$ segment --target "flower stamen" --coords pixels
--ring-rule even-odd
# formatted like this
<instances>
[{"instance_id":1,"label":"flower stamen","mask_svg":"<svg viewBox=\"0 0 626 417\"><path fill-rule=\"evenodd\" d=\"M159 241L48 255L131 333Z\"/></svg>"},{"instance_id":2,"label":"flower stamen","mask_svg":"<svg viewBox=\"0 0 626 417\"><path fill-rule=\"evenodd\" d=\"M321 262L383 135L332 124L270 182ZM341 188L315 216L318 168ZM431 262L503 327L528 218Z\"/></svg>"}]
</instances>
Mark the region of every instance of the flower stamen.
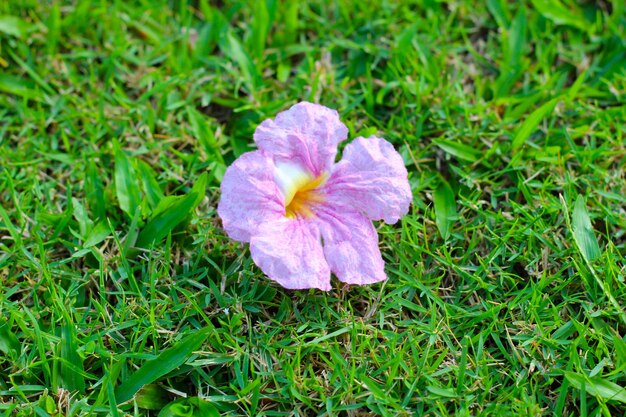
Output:
<instances>
[{"instance_id":1,"label":"flower stamen","mask_svg":"<svg viewBox=\"0 0 626 417\"><path fill-rule=\"evenodd\" d=\"M324 198L317 190L327 179L327 175L320 175L320 176L302 185L293 195L291 201L285 203L286 217L294 219L299 216L309 218L313 216L313 213L311 209L315 204L324 202Z\"/></svg>"},{"instance_id":2,"label":"flower stamen","mask_svg":"<svg viewBox=\"0 0 626 417\"><path fill-rule=\"evenodd\" d=\"M284 198L285 210L285 216L289 218L304 217L310 217L314 214L311 209L315 204L324 202L323 196L319 193L318 188L326 182L328 175L322 174L316 177L299 164L287 162L280 162L276 164L275 178L280 188Z\"/></svg>"}]
</instances>

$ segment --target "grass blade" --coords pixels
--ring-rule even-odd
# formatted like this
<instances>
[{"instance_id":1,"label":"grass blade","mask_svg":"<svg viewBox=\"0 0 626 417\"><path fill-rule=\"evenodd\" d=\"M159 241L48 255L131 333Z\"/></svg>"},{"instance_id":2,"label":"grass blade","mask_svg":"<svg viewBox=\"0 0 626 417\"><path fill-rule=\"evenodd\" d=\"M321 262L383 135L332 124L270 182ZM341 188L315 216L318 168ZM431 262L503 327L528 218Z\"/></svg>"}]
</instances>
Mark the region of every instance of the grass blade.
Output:
<instances>
[{"instance_id":1,"label":"grass blade","mask_svg":"<svg viewBox=\"0 0 626 417\"><path fill-rule=\"evenodd\" d=\"M527 23L524 8L520 8L509 28L507 49L506 52L508 66L513 69L518 69L523 52L526 41L526 31Z\"/></svg>"},{"instance_id":2,"label":"grass blade","mask_svg":"<svg viewBox=\"0 0 626 417\"><path fill-rule=\"evenodd\" d=\"M83 376L84 370L83 365L83 361L78 352L78 346L74 323L68 322L61 328L60 355L59 385L71 392L84 392L85 388L85 381Z\"/></svg>"},{"instance_id":3,"label":"grass blade","mask_svg":"<svg viewBox=\"0 0 626 417\"><path fill-rule=\"evenodd\" d=\"M249 92L253 95L255 94L258 88L259 80L259 75L252 59L240 41L234 33L229 31L220 44L221 51L232 60L237 63Z\"/></svg>"},{"instance_id":4,"label":"grass blade","mask_svg":"<svg viewBox=\"0 0 626 417\"><path fill-rule=\"evenodd\" d=\"M185 196L175 197L168 197L156 208L157 214L152 217L141 231L135 243L135 247L147 247L153 242L161 240L186 218L193 208L193 203L196 198L195 193L191 193Z\"/></svg>"},{"instance_id":5,"label":"grass blade","mask_svg":"<svg viewBox=\"0 0 626 417\"><path fill-rule=\"evenodd\" d=\"M83 244L83 248L88 248L96 245L101 242L111 234L111 231L107 222L105 221L101 221L95 225L87 235Z\"/></svg>"},{"instance_id":6,"label":"grass blade","mask_svg":"<svg viewBox=\"0 0 626 417\"><path fill-rule=\"evenodd\" d=\"M282 35L282 45L288 45L296 42L297 31L299 22L299 1L295 0L286 3L277 10L282 11L283 15L283 19L284 29Z\"/></svg>"},{"instance_id":7,"label":"grass blade","mask_svg":"<svg viewBox=\"0 0 626 417\"><path fill-rule=\"evenodd\" d=\"M196 397L191 397L189 398L181 398L169 404L159 412L158 417L219 417L220 415L219 411L214 405L207 401Z\"/></svg>"},{"instance_id":8,"label":"grass blade","mask_svg":"<svg viewBox=\"0 0 626 417\"><path fill-rule=\"evenodd\" d=\"M524 55L523 53L526 42L526 31L527 23L524 8L520 8L508 29L502 32L502 38L504 57L504 61L500 69L500 74L495 83L494 90L497 97L503 97L509 94L510 91L522 74L522 63L521 59Z\"/></svg>"},{"instance_id":9,"label":"grass blade","mask_svg":"<svg viewBox=\"0 0 626 417\"><path fill-rule=\"evenodd\" d=\"M144 385L152 383L182 365L194 351L200 347L209 334L210 329L206 328L190 335L178 342L174 346L163 351L154 359L147 362L136 372L115 389L115 397L117 403L122 403L131 399Z\"/></svg>"},{"instance_id":10,"label":"grass blade","mask_svg":"<svg viewBox=\"0 0 626 417\"><path fill-rule=\"evenodd\" d=\"M588 31L591 25L587 23L580 9L576 8L573 4L568 5L569 8L564 6L559 0L531 0L534 7L546 18L558 25L566 25L578 28L583 31Z\"/></svg>"},{"instance_id":11,"label":"grass blade","mask_svg":"<svg viewBox=\"0 0 626 417\"><path fill-rule=\"evenodd\" d=\"M10 357L14 357L18 355L21 350L21 346L19 341L16 335L11 331L8 323L0 324L0 352L1 352Z\"/></svg>"},{"instance_id":12,"label":"grass blade","mask_svg":"<svg viewBox=\"0 0 626 417\"><path fill-rule=\"evenodd\" d=\"M188 107L187 110L189 121L195 137L203 147L206 153L206 155L218 163L225 169L225 163L221 152L221 148L215 137L214 130L199 112L192 107Z\"/></svg>"},{"instance_id":13,"label":"grass blade","mask_svg":"<svg viewBox=\"0 0 626 417\"><path fill-rule=\"evenodd\" d=\"M436 224L443 239L446 240L449 238L452 224L457 217L456 204L453 190L446 181L442 181L438 188L434 191L434 207L436 219Z\"/></svg>"},{"instance_id":14,"label":"grass blade","mask_svg":"<svg viewBox=\"0 0 626 417\"><path fill-rule=\"evenodd\" d=\"M587 211L584 199L580 194L575 203L572 215L572 229L576 243L583 257L590 262L597 258L601 254L600 249L593 230L588 212Z\"/></svg>"},{"instance_id":15,"label":"grass blade","mask_svg":"<svg viewBox=\"0 0 626 417\"><path fill-rule=\"evenodd\" d=\"M136 247L145 247L149 245L154 241L158 241L165 237L195 209L204 197L208 177L205 172L198 180L188 195L180 197L172 197L164 199L160 205L156 208L152 217L140 233L136 242Z\"/></svg>"},{"instance_id":16,"label":"grass blade","mask_svg":"<svg viewBox=\"0 0 626 417\"><path fill-rule=\"evenodd\" d=\"M579 195L575 204L574 211L570 222L570 217L568 208L564 198L560 196L561 201L568 227L573 236L587 266L589 271L603 292L617 311L623 323L626 324L626 314L623 307L613 295L609 286L605 285L605 283L596 272L593 265L591 264L591 260L600 255L600 250L597 243L586 208L583 197Z\"/></svg>"},{"instance_id":17,"label":"grass blade","mask_svg":"<svg viewBox=\"0 0 626 417\"><path fill-rule=\"evenodd\" d=\"M465 160L471 162L475 162L479 159L481 152L476 149L466 145L448 140L442 140L444 139L433 142L438 146L447 153L452 155L460 159Z\"/></svg>"},{"instance_id":18,"label":"grass blade","mask_svg":"<svg viewBox=\"0 0 626 417\"><path fill-rule=\"evenodd\" d=\"M33 80L37 84L47 93L51 95L55 95L57 93L45 79L30 65L24 61L17 55L10 50L8 50L8 54Z\"/></svg>"},{"instance_id":19,"label":"grass blade","mask_svg":"<svg viewBox=\"0 0 626 417\"><path fill-rule=\"evenodd\" d=\"M29 24L15 16L6 16L0 16L0 33L13 36L19 38L23 38L27 32Z\"/></svg>"},{"instance_id":20,"label":"grass blade","mask_svg":"<svg viewBox=\"0 0 626 417\"><path fill-rule=\"evenodd\" d=\"M148 384L139 390L135 396L135 400L139 408L150 410L161 410L169 404L168 396L168 392L160 386L156 384Z\"/></svg>"},{"instance_id":21,"label":"grass blade","mask_svg":"<svg viewBox=\"0 0 626 417\"><path fill-rule=\"evenodd\" d=\"M93 221L89 217L88 213L83 204L76 198L72 196L71 200L73 208L72 212L73 216L76 220L79 226L79 232L84 239L93 227Z\"/></svg>"},{"instance_id":22,"label":"grass blade","mask_svg":"<svg viewBox=\"0 0 626 417\"><path fill-rule=\"evenodd\" d=\"M611 400L626 403L626 389L612 382L600 377L592 377L592 378L569 371L563 371L566 378L575 389L584 389L588 394L603 398L604 400L611 401Z\"/></svg>"},{"instance_id":23,"label":"grass blade","mask_svg":"<svg viewBox=\"0 0 626 417\"><path fill-rule=\"evenodd\" d=\"M495 19L497 23L500 28L506 28L509 26L509 22L510 18L507 14L506 10L503 4L502 0L487 0L486 4L487 8L491 14Z\"/></svg>"},{"instance_id":24,"label":"grass blade","mask_svg":"<svg viewBox=\"0 0 626 417\"><path fill-rule=\"evenodd\" d=\"M267 37L271 23L270 14L268 9L268 5L266 1L256 1L254 4L254 17L252 21L250 38L248 40L248 49L255 58L261 59L265 50Z\"/></svg>"},{"instance_id":25,"label":"grass blade","mask_svg":"<svg viewBox=\"0 0 626 417\"><path fill-rule=\"evenodd\" d=\"M41 102L43 101L43 97L39 90L32 88L32 83L20 78L14 77L10 75L0 74L0 92L2 92Z\"/></svg>"},{"instance_id":26,"label":"grass blade","mask_svg":"<svg viewBox=\"0 0 626 417\"><path fill-rule=\"evenodd\" d=\"M106 216L107 202L105 198L104 186L97 166L94 162L87 165L84 190L88 208L94 220L104 220L105 216Z\"/></svg>"},{"instance_id":27,"label":"grass blade","mask_svg":"<svg viewBox=\"0 0 626 417\"><path fill-rule=\"evenodd\" d=\"M118 201L121 209L131 218L134 216L136 209L141 204L140 189L136 181L136 174L130 160L122 150L116 147L114 156L115 162L115 184Z\"/></svg>"},{"instance_id":28,"label":"grass blade","mask_svg":"<svg viewBox=\"0 0 626 417\"><path fill-rule=\"evenodd\" d=\"M557 98L556 98L549 101L534 111L524 122L516 134L512 142L512 148L515 150L522 146L536 129L541 121L549 114L552 112L558 100Z\"/></svg>"},{"instance_id":29,"label":"grass blade","mask_svg":"<svg viewBox=\"0 0 626 417\"><path fill-rule=\"evenodd\" d=\"M115 393L109 373L105 374L106 383L106 387L107 397L109 401L109 405L110 415L113 417L119 417L119 412L117 408L118 406L118 402L116 399Z\"/></svg>"},{"instance_id":30,"label":"grass blade","mask_svg":"<svg viewBox=\"0 0 626 417\"><path fill-rule=\"evenodd\" d=\"M426 389L433 394L438 397L445 398L455 398L458 396L450 389L449 389L433 386L427 386Z\"/></svg>"},{"instance_id":31,"label":"grass blade","mask_svg":"<svg viewBox=\"0 0 626 417\"><path fill-rule=\"evenodd\" d=\"M164 196L162 191L156 179L156 175L154 171L146 162L139 160L137 165L141 178L143 189L145 193L146 197L151 208L154 209L163 198Z\"/></svg>"}]
</instances>

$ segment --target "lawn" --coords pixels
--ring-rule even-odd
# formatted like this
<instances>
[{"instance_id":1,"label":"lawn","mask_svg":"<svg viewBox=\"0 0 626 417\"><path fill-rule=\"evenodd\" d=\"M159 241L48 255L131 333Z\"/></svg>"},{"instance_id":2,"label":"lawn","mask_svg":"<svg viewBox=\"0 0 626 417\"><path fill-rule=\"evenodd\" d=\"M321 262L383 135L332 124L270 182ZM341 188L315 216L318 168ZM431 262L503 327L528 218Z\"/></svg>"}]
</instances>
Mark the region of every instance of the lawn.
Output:
<instances>
[{"instance_id":1,"label":"lawn","mask_svg":"<svg viewBox=\"0 0 626 417\"><path fill-rule=\"evenodd\" d=\"M353 1L76 0L72 1L4 0L0 5L0 416L369 416L625 416L626 410L626 9L622 0ZM249 247L227 237L216 212L224 170L241 154L254 149L253 134L257 125L302 100L336 108L351 137L377 135L390 140L404 159L414 197L409 214L394 226L376 222L388 281L368 286L347 286L333 277L331 291L284 289L266 277L250 258Z\"/></svg>"}]
</instances>

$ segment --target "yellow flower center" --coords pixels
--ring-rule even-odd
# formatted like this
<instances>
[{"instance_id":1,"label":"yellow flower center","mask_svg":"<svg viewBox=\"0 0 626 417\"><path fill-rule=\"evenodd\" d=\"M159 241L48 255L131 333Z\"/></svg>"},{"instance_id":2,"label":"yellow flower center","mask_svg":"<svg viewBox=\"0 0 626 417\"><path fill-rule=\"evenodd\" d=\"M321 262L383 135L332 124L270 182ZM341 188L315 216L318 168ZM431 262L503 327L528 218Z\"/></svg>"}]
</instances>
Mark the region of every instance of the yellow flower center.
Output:
<instances>
[{"instance_id":1,"label":"yellow flower center","mask_svg":"<svg viewBox=\"0 0 626 417\"><path fill-rule=\"evenodd\" d=\"M299 165L291 163L276 163L275 178L283 194L285 203L285 214L287 218L306 217L313 216L312 207L316 204L324 201L324 197L316 190L326 181L328 176L325 174L315 177Z\"/></svg>"},{"instance_id":2,"label":"yellow flower center","mask_svg":"<svg viewBox=\"0 0 626 417\"><path fill-rule=\"evenodd\" d=\"M318 177L310 180L297 189L290 201L285 200L286 217L291 218L295 218L299 216L310 218L313 214L311 208L314 204L319 203L324 201L323 196L315 190L326 181L326 175L321 175Z\"/></svg>"}]
</instances>

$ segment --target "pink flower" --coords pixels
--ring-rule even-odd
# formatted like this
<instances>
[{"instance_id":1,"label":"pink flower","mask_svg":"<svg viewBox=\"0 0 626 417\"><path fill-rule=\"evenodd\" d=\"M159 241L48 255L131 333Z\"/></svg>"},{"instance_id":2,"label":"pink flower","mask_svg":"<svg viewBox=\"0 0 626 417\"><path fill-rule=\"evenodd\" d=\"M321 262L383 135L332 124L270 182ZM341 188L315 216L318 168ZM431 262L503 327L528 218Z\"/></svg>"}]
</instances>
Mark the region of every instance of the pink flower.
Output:
<instances>
[{"instance_id":1,"label":"pink flower","mask_svg":"<svg viewBox=\"0 0 626 417\"><path fill-rule=\"evenodd\" d=\"M335 163L338 143L347 138L348 129L342 124L336 111L317 104L302 102L259 125L254 135L258 150L241 155L226 171L221 187L222 194L218 209L224 228L230 237L241 242L250 242L251 257L266 275L288 289L318 288L329 291L331 271L341 281L351 284L368 284L385 280L384 264L378 245L378 237L371 220L382 220L390 224L397 222L408 211L412 196L402 158L387 140L376 137L359 137L345 147L341 161Z\"/></svg>"}]
</instances>

